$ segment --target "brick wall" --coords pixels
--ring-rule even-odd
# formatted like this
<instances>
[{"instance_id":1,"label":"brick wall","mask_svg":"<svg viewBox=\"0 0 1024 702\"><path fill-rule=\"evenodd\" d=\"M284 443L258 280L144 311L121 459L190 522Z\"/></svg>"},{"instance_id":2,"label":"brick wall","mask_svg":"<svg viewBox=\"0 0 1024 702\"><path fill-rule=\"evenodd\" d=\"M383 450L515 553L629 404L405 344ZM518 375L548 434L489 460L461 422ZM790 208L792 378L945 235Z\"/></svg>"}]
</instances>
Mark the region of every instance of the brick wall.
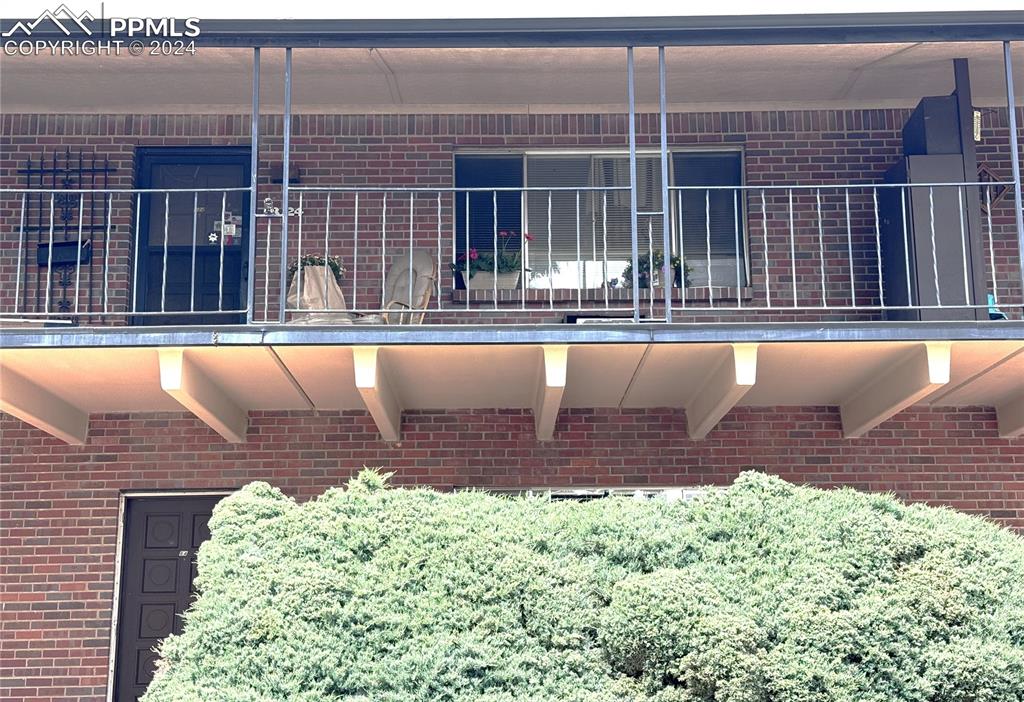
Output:
<instances>
[{"instance_id":1,"label":"brick wall","mask_svg":"<svg viewBox=\"0 0 1024 702\"><path fill-rule=\"evenodd\" d=\"M4 670L7 700L100 700L105 695L119 493L124 490L231 488L262 479L303 500L341 483L364 465L395 471L394 483L457 487L615 486L728 484L742 469L762 470L795 482L827 487L847 484L862 490L893 492L905 500L949 505L1024 530L1024 442L997 439L995 412L990 409L911 408L858 440L843 439L836 408L737 408L704 441L687 440L683 413L673 410L571 410L561 414L554 442L537 443L530 413L522 411L406 412L401 445L381 443L372 420L364 413L251 413L249 442L229 445L196 419L180 414L93 416L88 446L70 447L8 416L0 417L2 442L0 480L0 598L3 602L0 668Z\"/></svg>"},{"instance_id":2,"label":"brick wall","mask_svg":"<svg viewBox=\"0 0 1024 702\"><path fill-rule=\"evenodd\" d=\"M291 160L304 185L451 187L452 157L458 149L519 148L623 148L626 144L626 116L613 114L517 115L299 115L294 119ZM743 146L748 185L873 183L899 158L901 130L907 110L806 111L694 113L669 115L669 146ZM117 169L111 183L119 188L132 186L137 147L248 144L248 117L240 115L7 115L0 120L0 184L23 186L23 161L68 148L107 159ZM360 278L354 294L346 280L348 305L369 308L379 304L381 269L408 250L408 198L393 196L389 204L387 254L381 262L381 195L363 197L360 203L360 246L358 260L353 246L354 196L340 193L332 196L329 251L342 257L351 274L358 261ZM820 246L825 249L826 301L831 305L848 305L851 298L845 210L841 196L824 192L822 206L823 241L819 242L817 207L813 193L798 193L795 202L795 246L797 250L797 297L802 306L822 304ZM766 197L767 233L765 238L759 195L750 195L746 206L752 284L747 305L765 305L769 288L775 305L787 306L793 301L787 197L777 190ZM46 276L33 263L18 265L18 197L0 197L0 314L13 312L15 281L18 275L29 311L45 305ZM94 246L94 275L100 280L105 265L111 274L106 294L110 311L124 311L129 300L133 204L131 196L119 195L115 199L109 253L98 236ZM872 202L869 192L855 191L850 195L854 296L859 305L876 304L878 297ZM999 291L1005 300L1020 300L1021 293L1011 197L1006 197L993 210L992 252ZM1003 180L1011 177L1005 109L985 111L978 159ZM277 289L266 299L266 280L277 281L280 232L259 225L255 308L276 320ZM272 195L278 205L282 137L279 117L263 117L259 199ZM321 252L327 210L325 193L305 195L305 252ZM420 197L413 226L414 246L436 251L437 221L435 196ZM729 320L858 319L877 317L867 313L781 312L728 314ZM487 299L474 307L493 321L539 320L507 306L495 312ZM446 195L442 203L442 268L450 261L452 200ZM638 144L657 147L657 115L640 114ZM691 300L685 319L710 322L723 314L704 311L708 304ZM293 218L289 251L297 252L297 224ZM447 315L434 321L471 321L473 315ZM451 306L450 279L444 275L444 302ZM75 235L73 221L67 235L58 222L57 238ZM101 311L102 294L95 294L91 310ZM34 258L34 238L21 259ZM530 307L544 315L547 299ZM54 299L60 289L51 282Z\"/></svg>"}]
</instances>

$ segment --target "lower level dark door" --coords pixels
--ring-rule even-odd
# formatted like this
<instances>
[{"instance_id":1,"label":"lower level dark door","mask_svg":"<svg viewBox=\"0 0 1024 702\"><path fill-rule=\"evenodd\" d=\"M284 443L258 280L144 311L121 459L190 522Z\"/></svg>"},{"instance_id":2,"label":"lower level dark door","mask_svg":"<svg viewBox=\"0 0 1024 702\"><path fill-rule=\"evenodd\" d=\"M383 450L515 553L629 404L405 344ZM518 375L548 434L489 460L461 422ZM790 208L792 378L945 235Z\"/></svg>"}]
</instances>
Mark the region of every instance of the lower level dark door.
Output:
<instances>
[{"instance_id":1,"label":"lower level dark door","mask_svg":"<svg viewBox=\"0 0 1024 702\"><path fill-rule=\"evenodd\" d=\"M197 549L209 536L208 522L214 506L222 496L183 495L170 497L143 497L127 499L124 522L119 610L115 664L114 702L136 702L144 693L153 676L157 655L154 649L161 639L172 633L180 633L182 628L181 615L192 602Z\"/></svg>"}]
</instances>

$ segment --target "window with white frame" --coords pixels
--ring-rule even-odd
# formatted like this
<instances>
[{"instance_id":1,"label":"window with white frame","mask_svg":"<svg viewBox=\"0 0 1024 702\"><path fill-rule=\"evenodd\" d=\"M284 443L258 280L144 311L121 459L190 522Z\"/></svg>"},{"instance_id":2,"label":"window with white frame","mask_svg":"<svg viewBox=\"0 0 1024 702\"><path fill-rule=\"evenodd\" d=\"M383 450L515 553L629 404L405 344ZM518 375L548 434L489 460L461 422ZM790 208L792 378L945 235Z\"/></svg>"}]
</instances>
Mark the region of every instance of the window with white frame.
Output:
<instances>
[{"instance_id":1,"label":"window with white frame","mask_svg":"<svg viewBox=\"0 0 1024 702\"><path fill-rule=\"evenodd\" d=\"M488 252L493 246L496 208L498 230L530 235L529 239L515 238L524 247L530 288L600 288L607 284L623 286L623 273L631 259L629 154L609 151L527 152L514 154L460 154L455 157L455 186L461 188L529 188L528 192L476 192L460 194L456 214L456 250L461 254L467 246ZM671 255L682 257L688 265L690 286L709 285L724 286L746 284L744 197L729 187L742 185L742 153L738 150L675 150L670 153L670 203ZM637 157L638 238L640 253L662 252L662 205L660 153L641 150ZM706 186L727 186L724 190Z\"/></svg>"}]
</instances>

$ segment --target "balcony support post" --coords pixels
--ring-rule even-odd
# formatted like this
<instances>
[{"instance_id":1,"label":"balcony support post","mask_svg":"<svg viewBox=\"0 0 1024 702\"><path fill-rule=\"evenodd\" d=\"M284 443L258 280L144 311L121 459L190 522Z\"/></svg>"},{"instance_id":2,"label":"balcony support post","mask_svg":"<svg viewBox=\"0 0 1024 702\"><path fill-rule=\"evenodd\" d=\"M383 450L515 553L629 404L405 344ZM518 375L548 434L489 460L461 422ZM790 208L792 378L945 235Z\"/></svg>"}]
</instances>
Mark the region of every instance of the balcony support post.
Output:
<instances>
[{"instance_id":1,"label":"balcony support post","mask_svg":"<svg viewBox=\"0 0 1024 702\"><path fill-rule=\"evenodd\" d=\"M669 179L669 157L667 135L667 84L665 46L659 46L659 91L660 133L661 191L662 228L663 232L663 256L664 260L662 276L664 292L665 310L665 319L667 323L672 323L672 287L674 275L671 264L670 202ZM681 294L685 296L685 288L681 288Z\"/></svg>"},{"instance_id":2,"label":"balcony support post","mask_svg":"<svg viewBox=\"0 0 1024 702\"><path fill-rule=\"evenodd\" d=\"M292 48L285 48L284 93L283 137L281 227L280 267L279 282L279 322L283 324L286 316L287 284L287 272L288 228L289 218L290 148L292 109Z\"/></svg>"},{"instance_id":3,"label":"balcony support post","mask_svg":"<svg viewBox=\"0 0 1024 702\"><path fill-rule=\"evenodd\" d=\"M255 306L255 277L257 216L257 196L259 132L260 50L257 46L253 51L253 73L250 154L250 183L248 225L247 284L246 282L247 302L246 321L251 324L254 320Z\"/></svg>"},{"instance_id":4,"label":"balcony support post","mask_svg":"<svg viewBox=\"0 0 1024 702\"><path fill-rule=\"evenodd\" d=\"M1018 239L1018 254L1020 269L1020 283L1024 287L1024 210L1024 195L1022 195L1022 184L1020 162L1020 152L1018 143L1015 96L1013 78L1013 72L1010 41L1003 41L1003 48L1008 114L1008 123L1010 139L1010 149L1012 172L1014 187L1014 205L1015 217Z\"/></svg>"},{"instance_id":5,"label":"balcony support post","mask_svg":"<svg viewBox=\"0 0 1024 702\"><path fill-rule=\"evenodd\" d=\"M633 314L634 322L640 322L640 312L638 220L636 125L634 47L630 45L627 49L628 126L629 156L630 188L630 225L631 229Z\"/></svg>"}]
</instances>

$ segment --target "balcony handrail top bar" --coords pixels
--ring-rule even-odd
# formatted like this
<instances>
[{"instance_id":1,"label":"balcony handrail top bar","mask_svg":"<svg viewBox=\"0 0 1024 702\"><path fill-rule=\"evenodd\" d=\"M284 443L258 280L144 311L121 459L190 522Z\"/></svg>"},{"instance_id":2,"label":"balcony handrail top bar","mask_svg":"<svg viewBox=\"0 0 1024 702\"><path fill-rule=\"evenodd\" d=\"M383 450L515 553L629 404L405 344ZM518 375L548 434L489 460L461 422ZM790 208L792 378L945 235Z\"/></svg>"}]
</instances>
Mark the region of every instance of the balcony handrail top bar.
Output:
<instances>
[{"instance_id":1,"label":"balcony handrail top bar","mask_svg":"<svg viewBox=\"0 0 1024 702\"><path fill-rule=\"evenodd\" d=\"M173 193L198 193L213 192L217 193L234 192L250 192L253 188L246 186L242 187L202 188L122 188L118 187L98 188L14 188L0 187L0 194L30 194L43 193L66 194L72 193L79 194L102 193L154 194Z\"/></svg>"},{"instance_id":2,"label":"balcony handrail top bar","mask_svg":"<svg viewBox=\"0 0 1024 702\"><path fill-rule=\"evenodd\" d=\"M809 44L837 44L891 42L992 41L1024 40L1024 11L985 11L699 16L491 19L487 18L362 20L313 19L203 19L202 32L196 39L197 45L233 47L355 48L394 47L583 47ZM68 39L55 28L39 27L33 36L42 39ZM87 24L95 34L110 25L108 21L95 20ZM12 27L16 19L1 19L0 28ZM79 38L80 34L74 31L70 38Z\"/></svg>"},{"instance_id":3,"label":"balcony handrail top bar","mask_svg":"<svg viewBox=\"0 0 1024 702\"><path fill-rule=\"evenodd\" d=\"M447 193L540 192L604 192L629 191L631 186L577 186L471 187L345 186L309 186L293 186L291 190L309 192L410 193L436 194ZM965 187L1013 187L1014 181L905 183L854 183L792 184L700 185L669 185L669 189L675 191L734 190L747 191L776 190L804 190L892 188ZM0 194L64 194L117 193L134 194L251 192L252 187L203 188L14 188L0 187Z\"/></svg>"},{"instance_id":4,"label":"balcony handrail top bar","mask_svg":"<svg viewBox=\"0 0 1024 702\"><path fill-rule=\"evenodd\" d=\"M835 189L840 190L886 188L928 188L951 187L980 187L1003 186L1010 187L1014 186L1014 181L986 181L983 182L892 183L826 184L807 184L739 185L689 185L681 186L677 185L669 186L669 190L680 191L732 190L752 191L773 190L816 190Z\"/></svg>"},{"instance_id":5,"label":"balcony handrail top bar","mask_svg":"<svg viewBox=\"0 0 1024 702\"><path fill-rule=\"evenodd\" d=\"M570 192L583 191L629 191L631 186L553 186L549 187L537 186L511 187L507 186L485 187L452 187L440 186L436 187L378 186L292 186L289 190L312 192L352 192L369 193L373 192L402 193L427 193L438 194L442 193L481 192L487 193L498 192L553 192L566 191Z\"/></svg>"}]
</instances>

